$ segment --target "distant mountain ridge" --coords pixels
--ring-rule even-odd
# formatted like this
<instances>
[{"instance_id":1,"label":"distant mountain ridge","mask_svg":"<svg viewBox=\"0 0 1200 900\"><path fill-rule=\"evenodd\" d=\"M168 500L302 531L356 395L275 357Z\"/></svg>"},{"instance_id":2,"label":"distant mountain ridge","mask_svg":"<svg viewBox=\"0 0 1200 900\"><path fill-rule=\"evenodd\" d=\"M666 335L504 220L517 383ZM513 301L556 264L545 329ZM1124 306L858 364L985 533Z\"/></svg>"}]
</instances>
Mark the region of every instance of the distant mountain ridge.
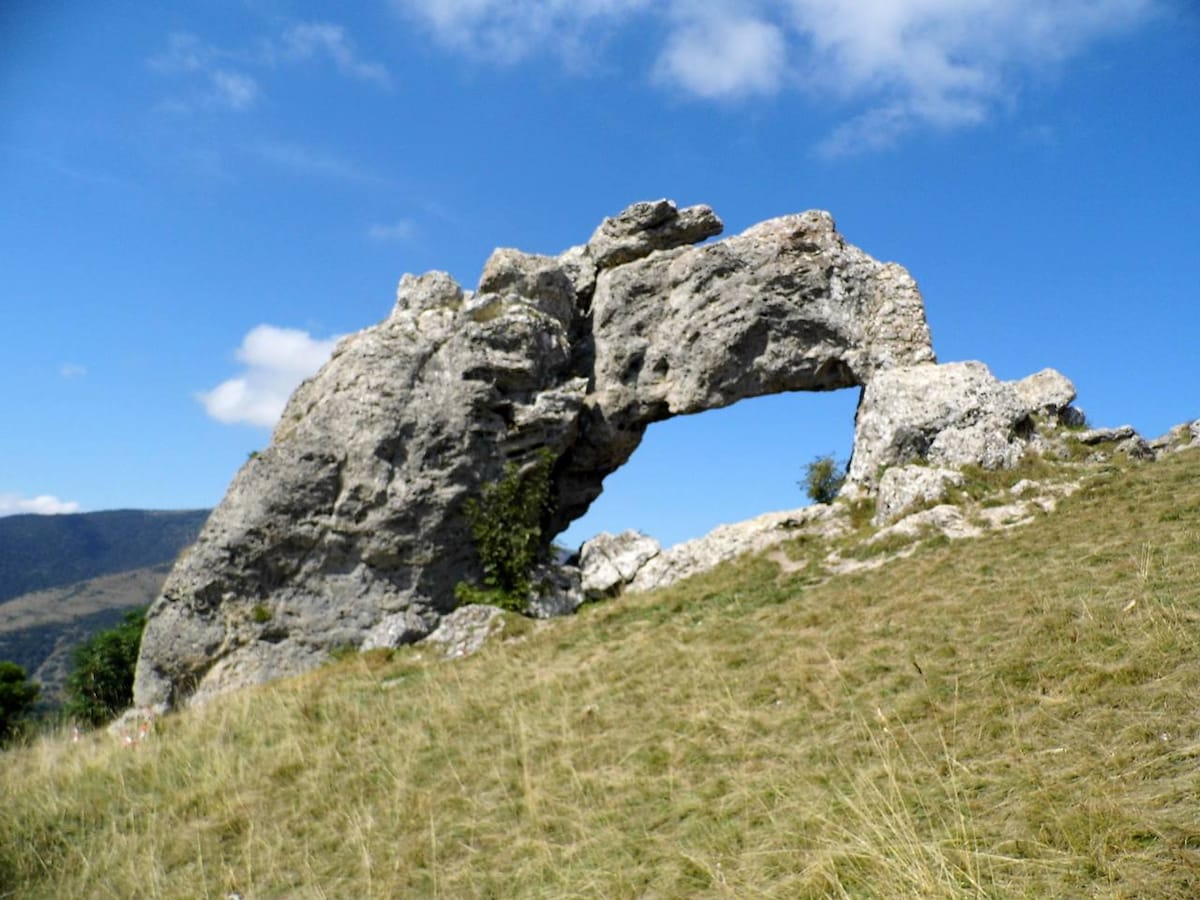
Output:
<instances>
[{"instance_id":1,"label":"distant mountain ridge","mask_svg":"<svg viewBox=\"0 0 1200 900\"><path fill-rule=\"evenodd\" d=\"M0 518L0 659L19 663L34 680L42 684L42 699L52 705L60 699L73 648L97 631L115 625L126 611L151 603L181 551L195 541L209 510L160 511L117 510L63 515L22 515Z\"/></svg>"},{"instance_id":2,"label":"distant mountain ridge","mask_svg":"<svg viewBox=\"0 0 1200 900\"><path fill-rule=\"evenodd\" d=\"M130 610L148 606L159 593L172 564L167 562L161 565L110 574L65 586L36 591L0 603L0 659L16 663L24 668L31 679L43 685L41 699L52 706L60 699L74 648L98 631L112 627Z\"/></svg>"},{"instance_id":3,"label":"distant mountain ridge","mask_svg":"<svg viewBox=\"0 0 1200 900\"><path fill-rule=\"evenodd\" d=\"M109 574L154 566L173 561L182 549L194 542L210 511L206 510L163 511L126 509L83 513L55 515L24 514L0 518L0 603L30 592L63 586Z\"/></svg>"}]
</instances>

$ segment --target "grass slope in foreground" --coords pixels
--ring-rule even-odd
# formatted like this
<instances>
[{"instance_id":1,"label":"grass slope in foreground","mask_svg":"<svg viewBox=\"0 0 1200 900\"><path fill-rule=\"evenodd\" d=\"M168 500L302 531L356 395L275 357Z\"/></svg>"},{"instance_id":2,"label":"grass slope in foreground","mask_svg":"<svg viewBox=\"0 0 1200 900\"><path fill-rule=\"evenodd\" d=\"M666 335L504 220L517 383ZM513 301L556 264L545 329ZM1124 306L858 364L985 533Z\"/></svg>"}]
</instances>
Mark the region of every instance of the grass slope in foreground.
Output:
<instances>
[{"instance_id":1,"label":"grass slope in foreground","mask_svg":"<svg viewBox=\"0 0 1200 900\"><path fill-rule=\"evenodd\" d=\"M1195 897L1200 890L1200 452L1186 452L1152 465L1111 468L1037 523L965 542L932 541L878 569L822 581L813 571L785 577L766 559L746 559L667 590L587 608L579 616L540 627L514 619L509 635L468 660L445 664L411 650L354 657L301 678L235 694L160 722L156 734L133 750L100 733L75 744L50 737L0 756L0 894L27 897L202 897L238 890L248 897Z\"/></svg>"}]
</instances>

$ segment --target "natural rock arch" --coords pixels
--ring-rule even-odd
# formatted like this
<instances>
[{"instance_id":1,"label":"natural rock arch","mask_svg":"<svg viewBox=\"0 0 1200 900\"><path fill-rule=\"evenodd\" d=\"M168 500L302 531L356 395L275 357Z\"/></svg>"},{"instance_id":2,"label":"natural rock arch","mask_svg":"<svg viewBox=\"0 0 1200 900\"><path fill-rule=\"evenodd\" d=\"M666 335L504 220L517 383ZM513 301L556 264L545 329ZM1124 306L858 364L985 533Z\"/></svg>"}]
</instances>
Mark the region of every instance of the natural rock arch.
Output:
<instances>
[{"instance_id":1,"label":"natural rock arch","mask_svg":"<svg viewBox=\"0 0 1200 900\"><path fill-rule=\"evenodd\" d=\"M511 461L522 463L546 447L554 457L555 516L550 535L584 512L600 491L603 478L629 459L649 423L765 394L869 385L879 372L935 362L922 301L914 282L902 266L880 263L844 241L827 213L815 211L768 220L730 239L692 246L720 232L721 223L707 206L678 210L669 200L637 204L601 224L589 242L553 258L500 249L486 263L477 292L465 292L444 272L402 278L393 312L382 323L343 340L322 372L295 391L267 449L244 465L193 547L175 568L150 612L134 691L139 706L162 706L309 669L336 647L406 642L426 635L455 604L453 586L481 572L461 509Z\"/></svg>"},{"instance_id":2,"label":"natural rock arch","mask_svg":"<svg viewBox=\"0 0 1200 900\"><path fill-rule=\"evenodd\" d=\"M790 392L746 398L728 406L660 421L649 426L631 458L604 480L602 492L583 515L553 539L557 547L575 549L601 532L635 529L658 539L666 546L701 537L719 525L809 503L805 482L807 464L827 454L839 463L849 461L856 407L861 399L861 387L818 392Z\"/></svg>"}]
</instances>

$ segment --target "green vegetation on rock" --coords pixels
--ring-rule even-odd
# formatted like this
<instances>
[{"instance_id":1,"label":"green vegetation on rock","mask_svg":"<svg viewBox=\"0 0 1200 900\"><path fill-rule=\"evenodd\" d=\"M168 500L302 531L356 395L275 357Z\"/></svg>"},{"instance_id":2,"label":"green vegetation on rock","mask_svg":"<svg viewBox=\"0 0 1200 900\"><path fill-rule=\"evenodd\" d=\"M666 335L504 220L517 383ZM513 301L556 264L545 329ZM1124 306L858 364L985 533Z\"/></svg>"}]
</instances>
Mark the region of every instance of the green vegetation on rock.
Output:
<instances>
[{"instance_id":1,"label":"green vegetation on rock","mask_svg":"<svg viewBox=\"0 0 1200 900\"><path fill-rule=\"evenodd\" d=\"M532 571L548 550L543 526L550 512L550 478L554 455L543 448L532 463L523 467L511 462L506 465L502 478L483 487L479 497L467 500L464 509L485 573L483 587L463 581L456 586L455 595L463 603L486 603L515 612L524 612L532 586Z\"/></svg>"}]
</instances>

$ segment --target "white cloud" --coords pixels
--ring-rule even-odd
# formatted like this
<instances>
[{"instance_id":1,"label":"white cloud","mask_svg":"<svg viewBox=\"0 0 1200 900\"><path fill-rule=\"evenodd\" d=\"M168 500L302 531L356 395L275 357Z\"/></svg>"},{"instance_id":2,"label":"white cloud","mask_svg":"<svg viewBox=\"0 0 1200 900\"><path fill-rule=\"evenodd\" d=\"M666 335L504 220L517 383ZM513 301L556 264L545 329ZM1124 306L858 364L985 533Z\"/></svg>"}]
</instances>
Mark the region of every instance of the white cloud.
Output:
<instances>
[{"instance_id":1,"label":"white cloud","mask_svg":"<svg viewBox=\"0 0 1200 900\"><path fill-rule=\"evenodd\" d=\"M65 379L70 379L83 376L87 374L87 370L85 366L73 363L64 363L60 368L60 376Z\"/></svg>"},{"instance_id":2,"label":"white cloud","mask_svg":"<svg viewBox=\"0 0 1200 900\"><path fill-rule=\"evenodd\" d=\"M41 495L30 498L24 498L16 494L8 493L0 493L0 516L7 516L21 514L32 514L47 515L80 512L80 504L72 501L62 501L52 495Z\"/></svg>"},{"instance_id":3,"label":"white cloud","mask_svg":"<svg viewBox=\"0 0 1200 900\"><path fill-rule=\"evenodd\" d=\"M751 93L775 93L786 71L786 42L782 31L772 24L752 18L738 19L716 14L685 24L672 33L658 61L658 75L701 97L710 99L740 96Z\"/></svg>"},{"instance_id":4,"label":"white cloud","mask_svg":"<svg viewBox=\"0 0 1200 900\"><path fill-rule=\"evenodd\" d=\"M387 68L379 63L369 62L359 59L353 43L341 26L328 23L303 23L288 28L281 37L282 56L290 60L308 60L319 55L326 55L334 62L339 72L350 77L375 83L384 88L391 88L391 80Z\"/></svg>"},{"instance_id":5,"label":"white cloud","mask_svg":"<svg viewBox=\"0 0 1200 900\"><path fill-rule=\"evenodd\" d=\"M367 231L367 235L371 240L380 242L403 241L411 239L416 233L415 224L410 220L402 219L390 224L372 224Z\"/></svg>"},{"instance_id":6,"label":"white cloud","mask_svg":"<svg viewBox=\"0 0 1200 900\"><path fill-rule=\"evenodd\" d=\"M232 71L218 70L209 74L214 90L214 96L219 103L237 111L246 110L253 106L259 95L259 89L256 81L251 77Z\"/></svg>"},{"instance_id":7,"label":"white cloud","mask_svg":"<svg viewBox=\"0 0 1200 900\"><path fill-rule=\"evenodd\" d=\"M666 0L657 4L633 0L391 0L397 9L425 24L439 41L453 48L510 63L544 51L545 46L572 46L588 39L599 27L629 26L635 15L654 15L665 25L664 37L648 67L659 81L706 99L726 99L793 89L846 110L849 118L822 142L820 151L830 156L885 147L918 128L952 129L980 123L1011 98L1025 73L1062 62L1096 39L1129 29L1155 12L1162 0L773 0Z\"/></svg>"},{"instance_id":8,"label":"white cloud","mask_svg":"<svg viewBox=\"0 0 1200 900\"><path fill-rule=\"evenodd\" d=\"M882 148L916 127L953 128L982 123L1013 90L1020 73L1060 62L1089 42L1137 23L1153 10L1151 0L1019 0L860 0L852 5L833 0L788 0L791 26L799 38L806 79L815 90L830 92L847 102L863 104L867 107L833 132L818 148L828 156Z\"/></svg>"},{"instance_id":9,"label":"white cloud","mask_svg":"<svg viewBox=\"0 0 1200 900\"><path fill-rule=\"evenodd\" d=\"M196 395L211 417L226 424L241 423L269 427L275 424L293 391L306 378L314 374L330 357L339 337L317 340L303 330L281 328L265 324L251 328L234 356L247 368L238 376L223 382L209 391Z\"/></svg>"},{"instance_id":10,"label":"white cloud","mask_svg":"<svg viewBox=\"0 0 1200 900\"><path fill-rule=\"evenodd\" d=\"M819 155L830 158L882 150L892 145L915 127L914 119L902 103L872 108L838 126L815 146Z\"/></svg>"}]
</instances>

